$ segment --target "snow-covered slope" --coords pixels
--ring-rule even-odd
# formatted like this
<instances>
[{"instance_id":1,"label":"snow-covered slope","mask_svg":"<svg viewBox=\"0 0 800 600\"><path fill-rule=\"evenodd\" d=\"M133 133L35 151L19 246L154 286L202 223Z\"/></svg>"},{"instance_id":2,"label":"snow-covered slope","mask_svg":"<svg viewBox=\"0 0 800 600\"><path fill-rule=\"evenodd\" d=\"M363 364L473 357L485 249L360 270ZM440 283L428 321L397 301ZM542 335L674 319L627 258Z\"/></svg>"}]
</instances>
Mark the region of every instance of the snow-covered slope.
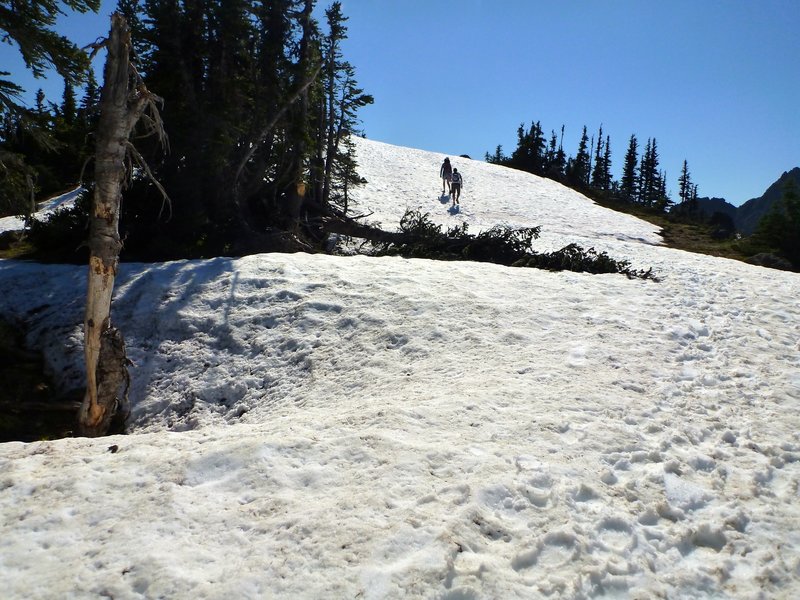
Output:
<instances>
[{"instance_id":1,"label":"snow-covered slope","mask_svg":"<svg viewBox=\"0 0 800 600\"><path fill-rule=\"evenodd\" d=\"M39 204L38 209L34 216L38 218L42 218L62 207L68 207L73 205L81 189L80 187L75 189L53 197L46 201ZM24 218L9 216L7 217L0 217L0 233L8 231L20 230L24 228Z\"/></svg>"},{"instance_id":2,"label":"snow-covered slope","mask_svg":"<svg viewBox=\"0 0 800 600\"><path fill-rule=\"evenodd\" d=\"M451 214L438 197L440 155L358 139L361 172L370 183L353 194L360 209L391 228L406 208L422 209L442 224L466 220L473 231L500 223L542 226L541 248L556 248L574 241L657 271L662 282L476 264L382 258L279 255L122 266L112 313L134 359L132 436L0 445L0 573L5 597L269 598L791 598L800 595L800 367L800 276L664 248L650 224L602 208L558 184L484 163L451 157L466 181L461 213ZM30 324L30 344L43 349L63 385L80 385L83 269L2 261L0 311Z\"/></svg>"},{"instance_id":3,"label":"snow-covered slope","mask_svg":"<svg viewBox=\"0 0 800 600\"><path fill-rule=\"evenodd\" d=\"M629 240L654 244L662 242L653 225L630 216L610 211L597 205L584 196L553 181L480 161L450 156L451 163L463 175L464 183L459 212L452 212L449 196L442 197L442 180L437 176L445 155L358 139L359 171L368 181L367 185L354 191L353 196L357 207L373 213L372 219L385 227L396 228L401 216L408 209L429 213L435 223L450 226L466 222L473 233L497 224L506 224L513 227L542 226L542 237L536 249L556 249L573 242L600 250L605 248L607 240L618 241Z\"/></svg>"}]
</instances>

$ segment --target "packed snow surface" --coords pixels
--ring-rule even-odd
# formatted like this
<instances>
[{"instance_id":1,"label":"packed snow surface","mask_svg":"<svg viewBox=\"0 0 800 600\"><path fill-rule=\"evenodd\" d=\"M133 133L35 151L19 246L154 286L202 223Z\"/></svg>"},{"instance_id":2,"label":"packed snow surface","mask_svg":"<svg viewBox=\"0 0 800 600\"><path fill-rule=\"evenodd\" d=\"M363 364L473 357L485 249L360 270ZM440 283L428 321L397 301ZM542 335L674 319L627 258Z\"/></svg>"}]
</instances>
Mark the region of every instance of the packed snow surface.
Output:
<instances>
[{"instance_id":1,"label":"packed snow surface","mask_svg":"<svg viewBox=\"0 0 800 600\"><path fill-rule=\"evenodd\" d=\"M800 275L665 248L652 225L605 209L554 182L481 162L450 157L466 181L459 211L453 210L437 176L443 155L358 139L361 172L369 182L352 196L357 210L393 229L406 208L423 210L441 225L467 223L473 233L497 224L543 227L536 249L549 250L574 242L631 262L633 269L653 268L661 282L460 262L293 254L121 266L112 311L134 361L130 436L0 444L0 580L5 598L546 598L800 598ZM0 314L28 324L28 344L43 351L57 381L65 388L82 386L82 315L86 280L84 267L0 261Z\"/></svg>"}]
</instances>

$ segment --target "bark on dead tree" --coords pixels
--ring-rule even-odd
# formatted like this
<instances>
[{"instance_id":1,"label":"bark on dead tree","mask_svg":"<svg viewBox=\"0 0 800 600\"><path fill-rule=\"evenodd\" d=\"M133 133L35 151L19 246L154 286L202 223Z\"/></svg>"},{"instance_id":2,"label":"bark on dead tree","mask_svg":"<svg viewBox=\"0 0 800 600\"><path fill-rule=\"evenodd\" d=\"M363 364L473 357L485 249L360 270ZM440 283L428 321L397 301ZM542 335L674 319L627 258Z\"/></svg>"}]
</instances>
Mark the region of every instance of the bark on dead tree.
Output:
<instances>
[{"instance_id":1,"label":"bark on dead tree","mask_svg":"<svg viewBox=\"0 0 800 600\"><path fill-rule=\"evenodd\" d=\"M122 334L111 325L110 310L121 245L118 227L122 187L127 175L126 162L140 159L128 140L133 129L148 107L151 114L145 125L164 134L154 104L158 98L151 94L139 79L129 61L131 38L127 23L120 14L112 14L109 38L105 42L107 55L100 101L100 116L96 135L97 141L95 160L95 186L88 243L90 250L87 299L84 323L85 360L87 375L87 388L78 418L79 431L82 435L97 436L107 434L112 418L126 411L127 393L128 372Z\"/></svg>"}]
</instances>

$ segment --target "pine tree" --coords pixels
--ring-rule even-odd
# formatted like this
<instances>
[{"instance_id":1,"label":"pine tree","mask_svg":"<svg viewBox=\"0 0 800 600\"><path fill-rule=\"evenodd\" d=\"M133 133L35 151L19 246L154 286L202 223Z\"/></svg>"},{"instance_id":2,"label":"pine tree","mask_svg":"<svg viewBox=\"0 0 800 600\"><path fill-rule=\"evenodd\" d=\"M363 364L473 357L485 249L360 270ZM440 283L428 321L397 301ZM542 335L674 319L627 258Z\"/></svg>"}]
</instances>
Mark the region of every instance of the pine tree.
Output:
<instances>
[{"instance_id":1,"label":"pine tree","mask_svg":"<svg viewBox=\"0 0 800 600\"><path fill-rule=\"evenodd\" d=\"M77 110L75 94L73 85L69 81L65 81L64 90L62 98L62 103L60 109L60 116L66 126L72 126L75 122L77 114Z\"/></svg>"},{"instance_id":2,"label":"pine tree","mask_svg":"<svg viewBox=\"0 0 800 600\"><path fill-rule=\"evenodd\" d=\"M610 136L607 135L605 145L605 149L603 159L602 187L604 190L608 190L612 188L611 164L611 153Z\"/></svg>"},{"instance_id":3,"label":"pine tree","mask_svg":"<svg viewBox=\"0 0 800 600\"><path fill-rule=\"evenodd\" d=\"M342 14L341 2L335 1L325 12L328 32L323 41L323 57L325 76L323 85L327 111L326 144L324 162L324 172L322 202L326 204L331 201L333 193L339 207L346 208L343 193L353 181L352 176L355 171L355 158L352 151L352 146L348 145L342 149L342 141L352 134L355 127L357 110L373 102L373 98L358 87L355 78L355 71L350 63L344 60L340 43L347 38L346 17ZM335 169L336 163L341 163L343 168Z\"/></svg>"},{"instance_id":4,"label":"pine tree","mask_svg":"<svg viewBox=\"0 0 800 600\"><path fill-rule=\"evenodd\" d=\"M658 168L659 163L656 138L648 139L639 169L639 202L647 206L654 206L659 198L663 196L662 190L663 185Z\"/></svg>"},{"instance_id":5,"label":"pine tree","mask_svg":"<svg viewBox=\"0 0 800 600\"><path fill-rule=\"evenodd\" d=\"M787 182L781 199L772 207L771 211L761 218L751 239L751 243L759 250L777 252L792 263L796 270L800 270L800 195L794 182L791 178Z\"/></svg>"},{"instance_id":6,"label":"pine tree","mask_svg":"<svg viewBox=\"0 0 800 600\"><path fill-rule=\"evenodd\" d=\"M547 148L545 162L545 169L548 173L555 162L558 145L558 139L556 134L554 130L551 130L551 135L549 143Z\"/></svg>"},{"instance_id":7,"label":"pine tree","mask_svg":"<svg viewBox=\"0 0 800 600\"><path fill-rule=\"evenodd\" d=\"M577 154L575 158L569 162L567 173L567 179L574 185L581 186L585 186L589 185L590 167L591 161L589 151L589 140L586 126L584 126Z\"/></svg>"},{"instance_id":8,"label":"pine tree","mask_svg":"<svg viewBox=\"0 0 800 600\"><path fill-rule=\"evenodd\" d=\"M99 115L99 111L100 91L95 76L90 70L85 88L83 97L76 111L76 116L83 131L87 132L94 131Z\"/></svg>"},{"instance_id":9,"label":"pine tree","mask_svg":"<svg viewBox=\"0 0 800 600\"><path fill-rule=\"evenodd\" d=\"M631 202L635 201L639 196L637 167L638 159L638 142L635 135L631 135L628 148L625 156L623 170L620 185L620 192L624 200Z\"/></svg>"},{"instance_id":10,"label":"pine tree","mask_svg":"<svg viewBox=\"0 0 800 600\"><path fill-rule=\"evenodd\" d=\"M563 141L565 126L562 124L558 150L557 150L554 163L549 171L554 175L556 179L561 180L565 177L567 163L566 154L563 148Z\"/></svg>"},{"instance_id":11,"label":"pine tree","mask_svg":"<svg viewBox=\"0 0 800 600\"><path fill-rule=\"evenodd\" d=\"M606 136L605 141L603 138L603 129L600 125L595 148L595 155L594 166L591 177L591 186L596 189L601 190L608 190L611 186L611 175L610 171L611 167L610 136Z\"/></svg>"},{"instance_id":12,"label":"pine tree","mask_svg":"<svg viewBox=\"0 0 800 600\"><path fill-rule=\"evenodd\" d=\"M494 154L491 155L487 152L485 155L485 161L492 164L505 165L509 159L503 153L502 145L497 145Z\"/></svg>"},{"instance_id":13,"label":"pine tree","mask_svg":"<svg viewBox=\"0 0 800 600\"><path fill-rule=\"evenodd\" d=\"M679 196L682 202L686 202L692 199L694 188L688 168L688 163L685 159L679 179Z\"/></svg>"},{"instance_id":14,"label":"pine tree","mask_svg":"<svg viewBox=\"0 0 800 600\"><path fill-rule=\"evenodd\" d=\"M44 77L48 68L52 67L66 80L72 83L81 81L88 65L88 56L65 37L57 33L53 28L59 15L65 14L64 5L69 9L83 13L90 11L97 12L100 6L100 0L63 0L59 2L52 0L28 0L24 2L3 2L0 6L0 31L6 32L4 38L12 40L16 43L26 65L36 77Z\"/></svg>"},{"instance_id":15,"label":"pine tree","mask_svg":"<svg viewBox=\"0 0 800 600\"><path fill-rule=\"evenodd\" d=\"M539 175L544 175L545 171L546 157L546 143L540 122L532 123L530 127L526 132L522 123L517 130L517 147L509 159L509 166L521 170Z\"/></svg>"},{"instance_id":16,"label":"pine tree","mask_svg":"<svg viewBox=\"0 0 800 600\"><path fill-rule=\"evenodd\" d=\"M88 63L88 56L69 40L54 30L57 17L68 9L83 12L99 10L100 0L30 0L23 2L3 2L0 6L0 37L6 42L15 42L26 65L37 78L45 76L47 69L52 68L71 85L83 81ZM19 94L23 91L21 87L4 79L0 79L0 118L10 118L15 122L14 128L19 134L13 143L29 144L27 148L9 146L8 139L0 140L0 195L8 195L2 204L15 207L16 212L24 205L33 211L36 189L58 188L58 184L41 166L33 167L40 157L54 149L55 145L53 138L48 131L53 125L50 110L46 107L43 93L37 93L36 107L32 115L18 103ZM8 76L6 72L0 70L0 76ZM25 182L26 188L20 186L20 182Z\"/></svg>"},{"instance_id":17,"label":"pine tree","mask_svg":"<svg viewBox=\"0 0 800 600\"><path fill-rule=\"evenodd\" d=\"M592 187L596 189L603 189L604 174L603 163L604 154L603 141L603 130L601 125L598 132L597 141L594 151L595 152L594 167L592 171L590 182Z\"/></svg>"},{"instance_id":18,"label":"pine tree","mask_svg":"<svg viewBox=\"0 0 800 600\"><path fill-rule=\"evenodd\" d=\"M169 138L170 154L162 158L155 148L142 150L172 199L173 219L157 221L161 195L148 183L136 180L122 220L129 236L126 248L149 252L154 238L162 241L161 254L176 256L243 253L273 249L309 249L320 241L322 223L327 223L328 202L346 206L346 189L360 181L346 137L354 133L357 109L372 100L356 84L355 71L342 56L341 42L347 32L338 2L329 9L333 25L324 36L313 16L314 0L228 1L179 2L175 0L125 0L125 10L143 40L137 49L148 86L164 98L162 115Z\"/></svg>"}]
</instances>

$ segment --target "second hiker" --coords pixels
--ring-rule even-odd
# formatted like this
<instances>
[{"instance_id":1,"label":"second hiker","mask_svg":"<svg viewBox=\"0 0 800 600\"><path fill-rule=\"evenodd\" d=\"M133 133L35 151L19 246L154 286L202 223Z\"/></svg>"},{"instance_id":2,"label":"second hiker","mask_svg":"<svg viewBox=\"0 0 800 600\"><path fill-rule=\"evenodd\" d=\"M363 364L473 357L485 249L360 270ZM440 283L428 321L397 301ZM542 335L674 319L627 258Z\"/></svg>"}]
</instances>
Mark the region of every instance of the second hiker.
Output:
<instances>
[{"instance_id":1,"label":"second hiker","mask_svg":"<svg viewBox=\"0 0 800 600\"><path fill-rule=\"evenodd\" d=\"M463 178L456 168L454 168L451 176L450 189L451 193L451 197L453 201L453 206L459 203L459 199L463 182Z\"/></svg>"}]
</instances>

